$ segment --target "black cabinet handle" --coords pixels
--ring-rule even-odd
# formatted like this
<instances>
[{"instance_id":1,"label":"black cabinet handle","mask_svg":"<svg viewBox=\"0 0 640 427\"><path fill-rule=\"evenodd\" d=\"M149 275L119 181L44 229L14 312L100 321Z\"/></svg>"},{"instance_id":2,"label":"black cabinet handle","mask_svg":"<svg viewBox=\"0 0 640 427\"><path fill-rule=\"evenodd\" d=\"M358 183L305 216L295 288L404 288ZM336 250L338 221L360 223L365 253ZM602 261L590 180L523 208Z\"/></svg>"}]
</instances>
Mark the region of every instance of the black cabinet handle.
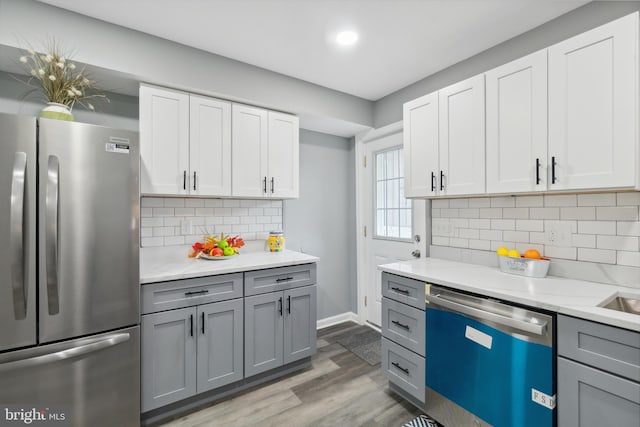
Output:
<instances>
[{"instance_id":1,"label":"black cabinet handle","mask_svg":"<svg viewBox=\"0 0 640 427\"><path fill-rule=\"evenodd\" d=\"M556 183L556 176L555 171L556 165L555 156L552 156L552 177L551 183L554 184Z\"/></svg>"},{"instance_id":2,"label":"black cabinet handle","mask_svg":"<svg viewBox=\"0 0 640 427\"><path fill-rule=\"evenodd\" d=\"M540 159L538 158L536 158L536 185L540 184L541 181L540 176Z\"/></svg>"},{"instance_id":3,"label":"black cabinet handle","mask_svg":"<svg viewBox=\"0 0 640 427\"><path fill-rule=\"evenodd\" d=\"M274 191L274 177L272 177L270 183L271 181L271 192L273 195Z\"/></svg>"},{"instance_id":4,"label":"black cabinet handle","mask_svg":"<svg viewBox=\"0 0 640 427\"><path fill-rule=\"evenodd\" d=\"M205 294L209 292L208 290L200 290L198 291L193 291L185 292L185 296L187 296L200 295Z\"/></svg>"},{"instance_id":5,"label":"black cabinet handle","mask_svg":"<svg viewBox=\"0 0 640 427\"><path fill-rule=\"evenodd\" d=\"M392 365L398 369L402 371L406 374L409 375L409 369L401 367L397 362L392 362Z\"/></svg>"},{"instance_id":6,"label":"black cabinet handle","mask_svg":"<svg viewBox=\"0 0 640 427\"><path fill-rule=\"evenodd\" d=\"M392 320L392 323L396 325L401 328L406 329L408 331L410 331L410 327L407 325L403 324L398 321L394 320Z\"/></svg>"},{"instance_id":7,"label":"black cabinet handle","mask_svg":"<svg viewBox=\"0 0 640 427\"><path fill-rule=\"evenodd\" d=\"M263 191L266 195L267 191L267 179L266 175L263 179Z\"/></svg>"},{"instance_id":8,"label":"black cabinet handle","mask_svg":"<svg viewBox=\"0 0 640 427\"><path fill-rule=\"evenodd\" d=\"M407 290L395 287L392 287L391 289L397 292L407 295L408 295L411 293Z\"/></svg>"},{"instance_id":9,"label":"black cabinet handle","mask_svg":"<svg viewBox=\"0 0 640 427\"><path fill-rule=\"evenodd\" d=\"M288 277L284 278L280 278L276 279L276 282L279 283L281 282L293 280L293 277Z\"/></svg>"},{"instance_id":10,"label":"black cabinet handle","mask_svg":"<svg viewBox=\"0 0 640 427\"><path fill-rule=\"evenodd\" d=\"M196 179L197 175L196 171L194 171L193 180L193 190L196 190Z\"/></svg>"},{"instance_id":11,"label":"black cabinet handle","mask_svg":"<svg viewBox=\"0 0 640 427\"><path fill-rule=\"evenodd\" d=\"M202 323L201 330L202 334L205 334L205 312L201 313L201 317Z\"/></svg>"},{"instance_id":12,"label":"black cabinet handle","mask_svg":"<svg viewBox=\"0 0 640 427\"><path fill-rule=\"evenodd\" d=\"M440 190L443 191L444 189L444 174L442 170L440 172Z\"/></svg>"},{"instance_id":13,"label":"black cabinet handle","mask_svg":"<svg viewBox=\"0 0 640 427\"><path fill-rule=\"evenodd\" d=\"M186 170L184 170L183 173L183 190L186 190Z\"/></svg>"},{"instance_id":14,"label":"black cabinet handle","mask_svg":"<svg viewBox=\"0 0 640 427\"><path fill-rule=\"evenodd\" d=\"M290 295L286 298L288 299L287 312L289 315L291 312L291 297Z\"/></svg>"},{"instance_id":15,"label":"black cabinet handle","mask_svg":"<svg viewBox=\"0 0 640 427\"><path fill-rule=\"evenodd\" d=\"M282 317L283 313L283 300L281 296L279 299L279 313Z\"/></svg>"},{"instance_id":16,"label":"black cabinet handle","mask_svg":"<svg viewBox=\"0 0 640 427\"><path fill-rule=\"evenodd\" d=\"M436 177L434 172L432 170L431 175L431 190L433 193L436 189Z\"/></svg>"},{"instance_id":17,"label":"black cabinet handle","mask_svg":"<svg viewBox=\"0 0 640 427\"><path fill-rule=\"evenodd\" d=\"M193 315L190 315L190 336L194 337L193 336Z\"/></svg>"}]
</instances>

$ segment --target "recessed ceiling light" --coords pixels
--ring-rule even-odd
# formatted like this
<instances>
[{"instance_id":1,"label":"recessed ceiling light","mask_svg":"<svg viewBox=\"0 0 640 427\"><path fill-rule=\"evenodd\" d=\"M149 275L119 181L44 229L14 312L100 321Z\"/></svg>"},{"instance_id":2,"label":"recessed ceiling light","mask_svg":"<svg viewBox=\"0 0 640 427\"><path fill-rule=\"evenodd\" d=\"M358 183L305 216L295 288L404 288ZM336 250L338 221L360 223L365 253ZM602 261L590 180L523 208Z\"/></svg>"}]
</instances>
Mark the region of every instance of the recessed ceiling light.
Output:
<instances>
[{"instance_id":1,"label":"recessed ceiling light","mask_svg":"<svg viewBox=\"0 0 640 427\"><path fill-rule=\"evenodd\" d=\"M357 43L358 39L358 34L357 32L348 30L350 31L342 31L338 33L336 37L336 41L339 45L346 46L351 46Z\"/></svg>"}]
</instances>

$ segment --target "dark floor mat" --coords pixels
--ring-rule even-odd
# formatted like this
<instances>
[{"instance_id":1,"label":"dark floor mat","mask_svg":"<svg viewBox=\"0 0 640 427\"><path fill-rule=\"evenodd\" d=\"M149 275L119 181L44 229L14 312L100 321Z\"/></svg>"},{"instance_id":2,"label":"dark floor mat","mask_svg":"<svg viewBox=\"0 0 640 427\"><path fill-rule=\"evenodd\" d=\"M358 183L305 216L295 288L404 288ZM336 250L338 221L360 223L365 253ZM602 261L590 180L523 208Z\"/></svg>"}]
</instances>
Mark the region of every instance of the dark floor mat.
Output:
<instances>
[{"instance_id":1,"label":"dark floor mat","mask_svg":"<svg viewBox=\"0 0 640 427\"><path fill-rule=\"evenodd\" d=\"M381 341L379 337L377 340L360 346L355 347L352 349L350 351L371 365L375 365L381 363Z\"/></svg>"},{"instance_id":2,"label":"dark floor mat","mask_svg":"<svg viewBox=\"0 0 640 427\"><path fill-rule=\"evenodd\" d=\"M336 338L336 342L342 345L350 351L357 347L359 347L377 341L379 342L382 339L380 333L366 326L362 326L356 330L349 331L346 333Z\"/></svg>"}]
</instances>

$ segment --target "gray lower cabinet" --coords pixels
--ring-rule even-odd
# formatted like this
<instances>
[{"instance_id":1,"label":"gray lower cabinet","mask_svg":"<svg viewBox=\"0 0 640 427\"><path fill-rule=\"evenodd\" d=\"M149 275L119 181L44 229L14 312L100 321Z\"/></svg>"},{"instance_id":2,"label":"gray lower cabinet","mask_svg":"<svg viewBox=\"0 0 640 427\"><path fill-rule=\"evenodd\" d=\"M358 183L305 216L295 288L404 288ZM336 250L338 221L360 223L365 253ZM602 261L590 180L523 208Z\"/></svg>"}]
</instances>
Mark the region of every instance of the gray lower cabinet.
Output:
<instances>
[{"instance_id":1,"label":"gray lower cabinet","mask_svg":"<svg viewBox=\"0 0 640 427\"><path fill-rule=\"evenodd\" d=\"M558 337L558 360L557 369L558 399L558 427L594 427L598 426L635 427L640 426L640 333L567 316L559 315L557 323Z\"/></svg>"},{"instance_id":2,"label":"gray lower cabinet","mask_svg":"<svg viewBox=\"0 0 640 427\"><path fill-rule=\"evenodd\" d=\"M142 396L141 409L145 412L188 397L196 393L197 386L196 367L197 339L194 335L196 307L180 309L146 315L142 316L141 355L141 392Z\"/></svg>"},{"instance_id":3,"label":"gray lower cabinet","mask_svg":"<svg viewBox=\"0 0 640 427\"><path fill-rule=\"evenodd\" d=\"M142 317L142 413L209 390L243 379L243 308L242 299L226 301L144 315Z\"/></svg>"},{"instance_id":4,"label":"gray lower cabinet","mask_svg":"<svg viewBox=\"0 0 640 427\"><path fill-rule=\"evenodd\" d=\"M245 298L245 376L248 377L312 355L316 350L316 285L275 292L266 293Z\"/></svg>"}]
</instances>

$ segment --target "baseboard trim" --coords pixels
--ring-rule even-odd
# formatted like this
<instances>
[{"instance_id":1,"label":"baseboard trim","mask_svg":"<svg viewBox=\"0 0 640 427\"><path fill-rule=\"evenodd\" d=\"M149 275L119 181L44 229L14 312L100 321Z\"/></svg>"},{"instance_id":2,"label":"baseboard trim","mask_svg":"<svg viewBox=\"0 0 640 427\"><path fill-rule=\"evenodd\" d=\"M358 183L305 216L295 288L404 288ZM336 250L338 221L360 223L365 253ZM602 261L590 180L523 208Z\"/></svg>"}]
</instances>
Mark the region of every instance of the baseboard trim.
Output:
<instances>
[{"instance_id":1,"label":"baseboard trim","mask_svg":"<svg viewBox=\"0 0 640 427\"><path fill-rule=\"evenodd\" d=\"M350 321L354 322L359 323L358 315L352 312L346 312L337 315L318 320L317 323L317 329L319 330L331 326Z\"/></svg>"}]
</instances>

